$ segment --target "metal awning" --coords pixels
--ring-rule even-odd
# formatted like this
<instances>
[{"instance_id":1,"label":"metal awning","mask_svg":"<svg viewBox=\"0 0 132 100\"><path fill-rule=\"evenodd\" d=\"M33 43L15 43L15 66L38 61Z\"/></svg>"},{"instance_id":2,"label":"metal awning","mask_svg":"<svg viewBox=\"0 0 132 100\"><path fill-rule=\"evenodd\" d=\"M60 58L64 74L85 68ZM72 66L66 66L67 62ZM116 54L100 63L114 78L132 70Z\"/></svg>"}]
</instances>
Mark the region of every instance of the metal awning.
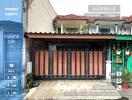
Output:
<instances>
[{"instance_id":1,"label":"metal awning","mask_svg":"<svg viewBox=\"0 0 132 100\"><path fill-rule=\"evenodd\" d=\"M94 34L96 33L90 34L85 34L87 33L83 34L77 33L69 34L65 33L61 34L57 33L35 33L29 32L31 33L25 33L25 37L35 39L59 39L60 40L61 39L66 40L70 39L71 40L105 40L116 39L116 35L114 34Z\"/></svg>"},{"instance_id":2,"label":"metal awning","mask_svg":"<svg viewBox=\"0 0 132 100\"><path fill-rule=\"evenodd\" d=\"M132 40L132 35L117 35L116 38L116 40Z\"/></svg>"}]
</instances>

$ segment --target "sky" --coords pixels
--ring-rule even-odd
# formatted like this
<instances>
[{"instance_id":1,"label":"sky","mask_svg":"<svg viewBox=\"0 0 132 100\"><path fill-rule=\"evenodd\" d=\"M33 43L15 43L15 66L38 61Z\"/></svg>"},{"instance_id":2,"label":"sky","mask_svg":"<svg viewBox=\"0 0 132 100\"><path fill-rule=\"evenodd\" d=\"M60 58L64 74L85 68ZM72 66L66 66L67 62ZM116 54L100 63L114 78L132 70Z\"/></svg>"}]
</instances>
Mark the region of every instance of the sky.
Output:
<instances>
[{"instance_id":1,"label":"sky","mask_svg":"<svg viewBox=\"0 0 132 100\"><path fill-rule=\"evenodd\" d=\"M79 15L84 15L84 13L88 13L88 5L120 5L120 12L121 16L128 16L132 15L132 0L50 0L51 3L57 14L60 15L74 14Z\"/></svg>"}]
</instances>

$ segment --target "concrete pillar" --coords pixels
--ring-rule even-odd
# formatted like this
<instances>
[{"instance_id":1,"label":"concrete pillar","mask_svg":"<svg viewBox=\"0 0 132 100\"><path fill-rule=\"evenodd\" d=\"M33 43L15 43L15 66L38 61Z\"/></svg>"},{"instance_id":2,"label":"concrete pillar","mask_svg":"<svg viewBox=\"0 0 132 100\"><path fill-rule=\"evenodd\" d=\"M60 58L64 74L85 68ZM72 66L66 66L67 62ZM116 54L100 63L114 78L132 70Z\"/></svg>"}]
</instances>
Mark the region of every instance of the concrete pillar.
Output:
<instances>
[{"instance_id":1,"label":"concrete pillar","mask_svg":"<svg viewBox=\"0 0 132 100\"><path fill-rule=\"evenodd\" d=\"M80 34L84 33L83 32L82 29L83 27L81 23L80 28Z\"/></svg>"},{"instance_id":2,"label":"concrete pillar","mask_svg":"<svg viewBox=\"0 0 132 100\"><path fill-rule=\"evenodd\" d=\"M131 26L131 36L132 34L132 24Z\"/></svg>"},{"instance_id":3,"label":"concrete pillar","mask_svg":"<svg viewBox=\"0 0 132 100\"><path fill-rule=\"evenodd\" d=\"M117 35L118 31L118 24L115 24L115 32Z\"/></svg>"},{"instance_id":4,"label":"concrete pillar","mask_svg":"<svg viewBox=\"0 0 132 100\"><path fill-rule=\"evenodd\" d=\"M61 35L63 32L63 24L61 24Z\"/></svg>"},{"instance_id":5,"label":"concrete pillar","mask_svg":"<svg viewBox=\"0 0 132 100\"><path fill-rule=\"evenodd\" d=\"M99 24L96 24L96 33L99 33Z\"/></svg>"},{"instance_id":6,"label":"concrete pillar","mask_svg":"<svg viewBox=\"0 0 132 100\"><path fill-rule=\"evenodd\" d=\"M111 57L112 53L111 55L112 46L111 48L111 43L110 41L107 45L107 60L111 61Z\"/></svg>"},{"instance_id":7,"label":"concrete pillar","mask_svg":"<svg viewBox=\"0 0 132 100\"><path fill-rule=\"evenodd\" d=\"M108 60L106 62L106 80L107 82L111 82L111 62L112 61Z\"/></svg>"},{"instance_id":8,"label":"concrete pillar","mask_svg":"<svg viewBox=\"0 0 132 100\"><path fill-rule=\"evenodd\" d=\"M106 81L111 82L111 66L112 68L111 61L111 44L110 41L107 47L108 48L107 51L107 55L106 68Z\"/></svg>"}]
</instances>

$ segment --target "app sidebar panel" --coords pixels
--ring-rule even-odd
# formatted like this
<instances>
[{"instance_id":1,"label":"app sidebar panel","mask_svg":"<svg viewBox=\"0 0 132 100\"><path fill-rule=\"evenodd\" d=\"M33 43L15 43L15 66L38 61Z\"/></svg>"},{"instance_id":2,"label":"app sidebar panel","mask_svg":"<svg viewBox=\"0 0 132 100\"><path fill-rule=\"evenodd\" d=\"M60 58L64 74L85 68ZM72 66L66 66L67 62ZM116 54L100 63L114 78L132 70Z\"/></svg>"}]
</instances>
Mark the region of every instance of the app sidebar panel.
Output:
<instances>
[{"instance_id":1,"label":"app sidebar panel","mask_svg":"<svg viewBox=\"0 0 132 100\"><path fill-rule=\"evenodd\" d=\"M0 100L22 100L23 98L23 62L22 58L23 54L23 33L22 12L22 7L23 3L22 0L3 0L1 1L0 2Z\"/></svg>"}]
</instances>

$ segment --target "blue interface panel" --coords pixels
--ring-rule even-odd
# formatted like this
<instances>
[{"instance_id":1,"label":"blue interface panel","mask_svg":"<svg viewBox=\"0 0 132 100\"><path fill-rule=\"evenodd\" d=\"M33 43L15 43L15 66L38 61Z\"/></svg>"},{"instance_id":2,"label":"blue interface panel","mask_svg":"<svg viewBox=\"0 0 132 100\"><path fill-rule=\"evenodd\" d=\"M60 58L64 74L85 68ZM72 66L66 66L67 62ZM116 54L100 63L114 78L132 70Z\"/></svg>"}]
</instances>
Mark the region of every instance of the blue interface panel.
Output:
<instances>
[{"instance_id":1,"label":"blue interface panel","mask_svg":"<svg viewBox=\"0 0 132 100\"><path fill-rule=\"evenodd\" d=\"M23 98L23 62L22 58L23 51L22 46L23 48L23 33L22 14L22 1L24 0L1 0L0 3L0 100L22 100Z\"/></svg>"},{"instance_id":2,"label":"blue interface panel","mask_svg":"<svg viewBox=\"0 0 132 100\"><path fill-rule=\"evenodd\" d=\"M23 6L22 8L23 4L23 0L0 0L0 21L12 21L21 23L22 21L22 10Z\"/></svg>"},{"instance_id":3,"label":"blue interface panel","mask_svg":"<svg viewBox=\"0 0 132 100\"><path fill-rule=\"evenodd\" d=\"M23 68L22 53L23 51L22 47L23 43L23 39L22 24L18 23L8 22L0 22L1 27L0 36L0 69L0 100L21 100L23 97Z\"/></svg>"}]
</instances>

